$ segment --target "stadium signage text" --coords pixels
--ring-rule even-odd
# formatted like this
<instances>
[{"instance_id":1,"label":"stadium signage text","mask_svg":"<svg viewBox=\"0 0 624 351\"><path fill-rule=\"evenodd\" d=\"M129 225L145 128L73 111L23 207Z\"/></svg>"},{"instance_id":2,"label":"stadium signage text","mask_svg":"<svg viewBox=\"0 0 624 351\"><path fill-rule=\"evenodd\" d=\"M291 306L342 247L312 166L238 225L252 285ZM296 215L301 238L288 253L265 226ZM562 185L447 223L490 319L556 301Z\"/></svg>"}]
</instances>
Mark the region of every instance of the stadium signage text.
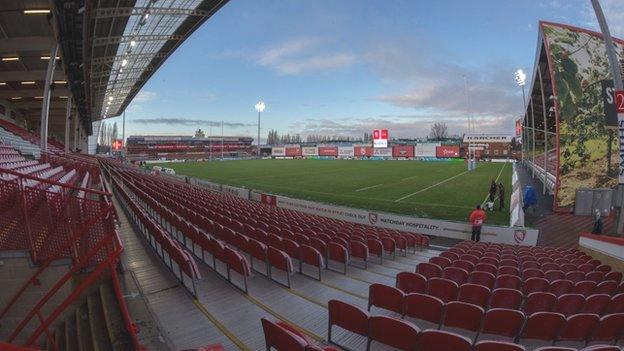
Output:
<instances>
[{"instance_id":1,"label":"stadium signage text","mask_svg":"<svg viewBox=\"0 0 624 351\"><path fill-rule=\"evenodd\" d=\"M624 91L615 91L615 102L617 113L618 122L619 144L620 163L619 172L619 184L624 184Z\"/></svg>"},{"instance_id":2,"label":"stadium signage text","mask_svg":"<svg viewBox=\"0 0 624 351\"><path fill-rule=\"evenodd\" d=\"M326 204L305 200L295 199L283 196L273 195L276 199L275 206L321 216L384 228L404 231L436 236L447 237L463 240L469 239L471 234L471 226L467 223L405 216L380 212L373 212L364 210ZM538 231L534 229L493 226L485 225L483 229L481 239L485 242L530 245L536 245ZM518 232L523 230L524 234Z\"/></svg>"},{"instance_id":3,"label":"stadium signage text","mask_svg":"<svg viewBox=\"0 0 624 351\"><path fill-rule=\"evenodd\" d=\"M388 146L388 141L389 137L388 130L386 129L377 129L373 131L373 146L376 148L387 148Z\"/></svg>"}]
</instances>

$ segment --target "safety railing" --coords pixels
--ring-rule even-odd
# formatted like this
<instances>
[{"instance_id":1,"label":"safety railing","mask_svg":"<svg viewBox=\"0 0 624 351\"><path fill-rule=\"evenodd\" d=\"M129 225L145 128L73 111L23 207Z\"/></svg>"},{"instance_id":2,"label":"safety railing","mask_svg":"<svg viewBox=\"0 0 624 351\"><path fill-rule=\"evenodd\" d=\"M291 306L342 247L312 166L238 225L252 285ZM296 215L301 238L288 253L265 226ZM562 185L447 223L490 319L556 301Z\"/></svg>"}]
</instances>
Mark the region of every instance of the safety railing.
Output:
<instances>
[{"instance_id":1,"label":"safety railing","mask_svg":"<svg viewBox=\"0 0 624 351\"><path fill-rule=\"evenodd\" d=\"M0 322L18 303L30 287L34 286L47 268L57 259L71 259L71 264L68 270L23 317L6 341L12 343L20 336L24 336L26 341L23 346L30 347L35 346L44 333L48 342L52 342L51 326L59 316L108 270L125 325L135 349L143 349L138 341L137 330L129 314L120 286L116 270L123 247L115 226L115 210L111 200L112 194L106 191L99 191L23 174L10 170L0 168L0 250L28 250L33 262L39 265L38 269L18 290L0 312ZM58 297L64 286L74 283L71 279L78 273L83 274L87 273L67 296ZM35 330L26 335L22 335L35 317L39 322ZM51 312L45 317L43 310ZM53 304L51 300L63 302ZM56 187L61 190L50 191Z\"/></svg>"}]
</instances>

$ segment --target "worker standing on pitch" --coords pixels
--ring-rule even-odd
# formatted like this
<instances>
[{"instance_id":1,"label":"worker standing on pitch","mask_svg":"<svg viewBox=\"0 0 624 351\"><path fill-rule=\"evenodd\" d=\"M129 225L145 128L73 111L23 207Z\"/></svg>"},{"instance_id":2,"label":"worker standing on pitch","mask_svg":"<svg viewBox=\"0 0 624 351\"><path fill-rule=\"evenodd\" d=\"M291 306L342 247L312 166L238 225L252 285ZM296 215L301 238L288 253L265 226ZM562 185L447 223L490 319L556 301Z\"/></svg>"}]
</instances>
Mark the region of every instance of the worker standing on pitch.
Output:
<instances>
[{"instance_id":1,"label":"worker standing on pitch","mask_svg":"<svg viewBox=\"0 0 624 351\"><path fill-rule=\"evenodd\" d=\"M471 240L479 243L480 239L481 229L483 224L486 219L486 212L481 209L481 205L477 205L470 215L469 220L472 225L472 233Z\"/></svg>"}]
</instances>

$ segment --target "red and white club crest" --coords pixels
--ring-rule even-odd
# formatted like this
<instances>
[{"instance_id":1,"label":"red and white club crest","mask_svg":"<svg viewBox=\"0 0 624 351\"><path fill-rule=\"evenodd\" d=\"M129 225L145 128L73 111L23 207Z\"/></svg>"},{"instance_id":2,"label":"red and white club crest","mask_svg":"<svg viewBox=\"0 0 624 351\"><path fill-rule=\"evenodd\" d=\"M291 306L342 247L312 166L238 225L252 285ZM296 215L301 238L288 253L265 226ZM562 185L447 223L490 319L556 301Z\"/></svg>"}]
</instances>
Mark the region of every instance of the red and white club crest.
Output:
<instances>
[{"instance_id":1,"label":"red and white club crest","mask_svg":"<svg viewBox=\"0 0 624 351\"><path fill-rule=\"evenodd\" d=\"M369 213L369 221L372 225L376 224L378 219L378 215L375 213Z\"/></svg>"},{"instance_id":2,"label":"red and white club crest","mask_svg":"<svg viewBox=\"0 0 624 351\"><path fill-rule=\"evenodd\" d=\"M514 233L514 239L516 243L522 243L524 240L526 235L526 231L522 230L516 230Z\"/></svg>"}]
</instances>

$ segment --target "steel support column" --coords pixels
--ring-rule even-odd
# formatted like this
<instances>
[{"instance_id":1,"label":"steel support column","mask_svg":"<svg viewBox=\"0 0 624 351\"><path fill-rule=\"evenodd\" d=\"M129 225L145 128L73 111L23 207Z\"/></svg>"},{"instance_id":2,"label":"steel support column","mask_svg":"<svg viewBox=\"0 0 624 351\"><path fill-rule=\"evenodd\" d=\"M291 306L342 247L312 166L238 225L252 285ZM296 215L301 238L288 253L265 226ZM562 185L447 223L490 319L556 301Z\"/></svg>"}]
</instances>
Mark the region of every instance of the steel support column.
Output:
<instances>
[{"instance_id":1,"label":"steel support column","mask_svg":"<svg viewBox=\"0 0 624 351\"><path fill-rule=\"evenodd\" d=\"M69 152L70 134L71 130L72 108L72 100L71 96L68 96L67 100L66 115L65 127L64 144L65 145L64 150L66 153Z\"/></svg>"},{"instance_id":2,"label":"steel support column","mask_svg":"<svg viewBox=\"0 0 624 351\"><path fill-rule=\"evenodd\" d=\"M50 102L51 92L53 81L53 77L56 64L56 59L53 59L57 56L59 47L58 43L54 43L50 53L50 58L47 69L44 89L42 106L40 126L40 134L41 138L40 145L42 153L47 151L48 127L48 122Z\"/></svg>"},{"instance_id":3,"label":"steel support column","mask_svg":"<svg viewBox=\"0 0 624 351\"><path fill-rule=\"evenodd\" d=\"M533 163L532 172L532 177L535 178L535 125L534 110L534 106L532 96L531 97L530 103L531 107L531 116L532 122L531 120L532 126L531 125L532 137L532 165Z\"/></svg>"},{"instance_id":4,"label":"steel support column","mask_svg":"<svg viewBox=\"0 0 624 351\"><path fill-rule=\"evenodd\" d=\"M547 186L546 186L548 174L548 134L547 119L548 115L547 114L545 94L542 77L541 68L538 64L538 75L540 86L541 95L543 111L544 136L544 163L543 167L544 171L542 185L543 183L543 194L546 194L547 190Z\"/></svg>"}]
</instances>

